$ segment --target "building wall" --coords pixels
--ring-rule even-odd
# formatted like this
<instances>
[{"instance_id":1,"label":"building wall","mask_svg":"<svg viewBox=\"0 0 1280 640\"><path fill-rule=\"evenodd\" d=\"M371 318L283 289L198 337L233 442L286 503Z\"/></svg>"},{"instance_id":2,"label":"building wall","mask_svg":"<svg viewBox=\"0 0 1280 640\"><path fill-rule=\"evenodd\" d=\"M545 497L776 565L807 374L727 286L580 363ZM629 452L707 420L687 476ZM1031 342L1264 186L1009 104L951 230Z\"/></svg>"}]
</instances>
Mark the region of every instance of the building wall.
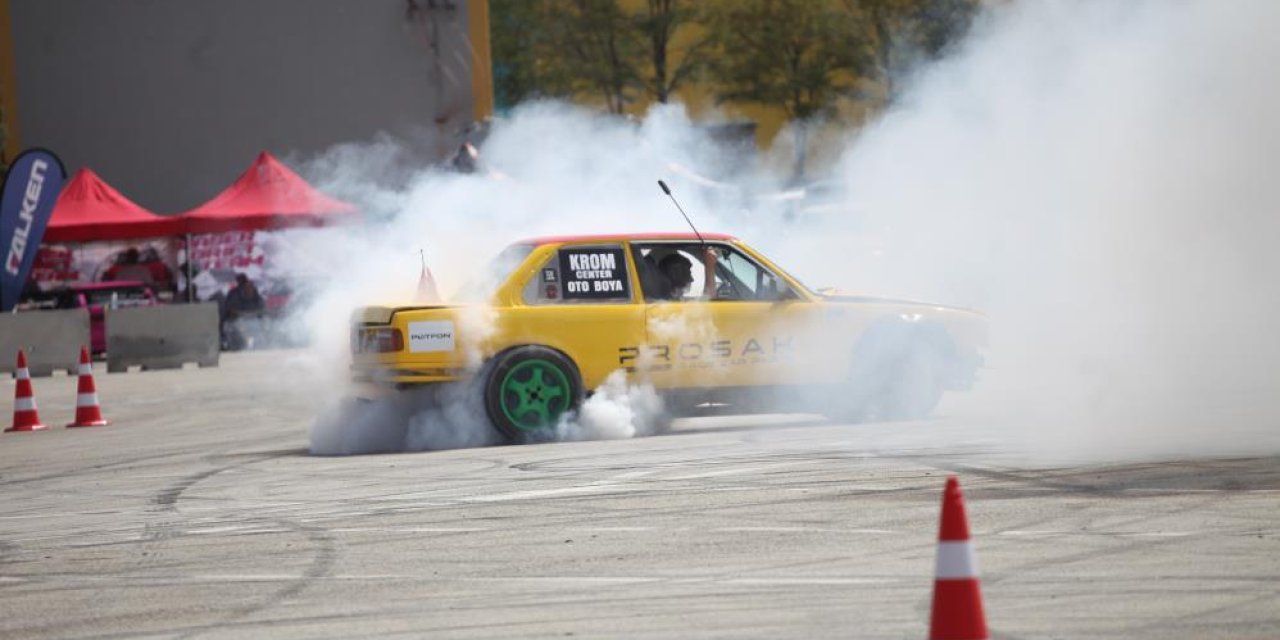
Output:
<instances>
[{"instance_id":1,"label":"building wall","mask_svg":"<svg viewBox=\"0 0 1280 640\"><path fill-rule=\"evenodd\" d=\"M16 99L13 91L15 67L13 63L13 54L10 24L9 0L0 0L0 138L4 138L0 145L0 171L4 171L10 161L21 151L20 142L13 133L17 129L16 114Z\"/></svg>"},{"instance_id":2,"label":"building wall","mask_svg":"<svg viewBox=\"0 0 1280 640\"><path fill-rule=\"evenodd\" d=\"M69 171L89 165L129 197L160 213L180 212L200 204L223 189L264 149L286 158L305 158L339 143L368 141L382 132L404 142L424 161L440 160L456 148L465 127L492 109L488 75L487 11L484 0L9 0L19 135L23 146L46 146L61 155Z\"/></svg>"}]
</instances>

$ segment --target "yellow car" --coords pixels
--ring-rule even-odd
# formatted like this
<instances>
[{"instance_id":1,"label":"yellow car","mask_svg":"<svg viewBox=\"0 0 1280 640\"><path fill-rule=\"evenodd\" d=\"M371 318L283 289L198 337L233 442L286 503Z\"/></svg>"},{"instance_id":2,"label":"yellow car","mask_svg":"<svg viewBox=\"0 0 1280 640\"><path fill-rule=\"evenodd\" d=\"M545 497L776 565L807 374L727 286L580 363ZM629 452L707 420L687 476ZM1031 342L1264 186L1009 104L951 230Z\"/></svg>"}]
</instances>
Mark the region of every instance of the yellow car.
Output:
<instances>
[{"instance_id":1,"label":"yellow car","mask_svg":"<svg viewBox=\"0 0 1280 640\"><path fill-rule=\"evenodd\" d=\"M708 404L748 411L809 408L847 419L913 419L927 417L946 390L964 390L973 383L986 339L986 317L969 310L919 302L814 292L737 238L720 234L663 233L536 238L512 244L494 259L478 282L465 289L454 304L363 307L354 313L352 330L353 372L357 381L395 388L473 380L479 385L489 419L503 435L517 440L544 435L616 371L632 382L653 385L674 416Z\"/></svg>"}]
</instances>

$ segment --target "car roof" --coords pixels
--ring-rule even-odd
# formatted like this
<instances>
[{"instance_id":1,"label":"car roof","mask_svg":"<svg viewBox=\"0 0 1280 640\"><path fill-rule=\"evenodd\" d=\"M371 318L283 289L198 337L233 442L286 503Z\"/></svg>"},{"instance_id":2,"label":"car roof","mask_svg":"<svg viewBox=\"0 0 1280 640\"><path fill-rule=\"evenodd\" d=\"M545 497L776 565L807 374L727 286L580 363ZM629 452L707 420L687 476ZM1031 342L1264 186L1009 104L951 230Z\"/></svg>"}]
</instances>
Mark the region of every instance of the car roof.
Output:
<instances>
[{"instance_id":1,"label":"car roof","mask_svg":"<svg viewBox=\"0 0 1280 640\"><path fill-rule=\"evenodd\" d=\"M645 232L639 233L601 234L549 236L529 238L519 241L515 244L529 244L537 246L552 244L588 242L652 241L663 240L692 241L700 241L699 236L691 232ZM728 234L711 232L701 234L701 239L719 241L736 241L735 237Z\"/></svg>"}]
</instances>

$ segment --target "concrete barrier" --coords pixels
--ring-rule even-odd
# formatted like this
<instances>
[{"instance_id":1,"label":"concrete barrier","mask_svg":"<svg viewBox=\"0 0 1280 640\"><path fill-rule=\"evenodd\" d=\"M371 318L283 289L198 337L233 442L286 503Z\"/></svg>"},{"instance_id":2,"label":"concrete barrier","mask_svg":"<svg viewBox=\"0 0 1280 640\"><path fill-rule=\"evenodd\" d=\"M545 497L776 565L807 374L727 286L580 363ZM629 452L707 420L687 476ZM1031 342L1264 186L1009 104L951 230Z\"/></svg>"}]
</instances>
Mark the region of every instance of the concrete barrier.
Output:
<instances>
[{"instance_id":1,"label":"concrete barrier","mask_svg":"<svg viewBox=\"0 0 1280 640\"><path fill-rule=\"evenodd\" d=\"M218 306L214 303L179 304L113 309L106 309L106 344L108 372L127 371L130 366L138 366L144 369L179 368L189 362L205 367L217 366L220 350Z\"/></svg>"},{"instance_id":2,"label":"concrete barrier","mask_svg":"<svg viewBox=\"0 0 1280 640\"><path fill-rule=\"evenodd\" d=\"M47 376L57 369L73 373L77 370L80 347L90 345L90 319L87 309L67 309L63 310L45 310L0 314L0 372L12 373L15 368L17 350L24 349L28 359L28 367L32 376Z\"/></svg>"}]
</instances>

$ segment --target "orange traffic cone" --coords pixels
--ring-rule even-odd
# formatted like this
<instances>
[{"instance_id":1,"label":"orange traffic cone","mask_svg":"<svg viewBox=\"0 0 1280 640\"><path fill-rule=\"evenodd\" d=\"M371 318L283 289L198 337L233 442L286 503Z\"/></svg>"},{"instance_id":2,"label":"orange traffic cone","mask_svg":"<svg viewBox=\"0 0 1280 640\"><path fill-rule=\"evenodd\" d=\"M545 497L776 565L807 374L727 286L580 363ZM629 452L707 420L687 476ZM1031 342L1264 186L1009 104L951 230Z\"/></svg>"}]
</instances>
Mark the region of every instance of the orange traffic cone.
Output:
<instances>
[{"instance_id":1,"label":"orange traffic cone","mask_svg":"<svg viewBox=\"0 0 1280 640\"><path fill-rule=\"evenodd\" d=\"M82 427L105 426L111 423L102 416L99 404L92 372L92 365L88 349L82 346L79 363L78 372L79 376L75 418L74 422L66 425L68 427Z\"/></svg>"},{"instance_id":2,"label":"orange traffic cone","mask_svg":"<svg viewBox=\"0 0 1280 640\"><path fill-rule=\"evenodd\" d=\"M957 478L951 475L947 480L943 499L935 575L930 632L930 640L986 640L989 636L985 621L975 558L971 543L963 499Z\"/></svg>"},{"instance_id":3,"label":"orange traffic cone","mask_svg":"<svg viewBox=\"0 0 1280 640\"><path fill-rule=\"evenodd\" d=\"M13 424L5 432L17 432L43 430L48 428L40 422L25 353L19 349L15 374L16 379L14 409Z\"/></svg>"}]
</instances>

